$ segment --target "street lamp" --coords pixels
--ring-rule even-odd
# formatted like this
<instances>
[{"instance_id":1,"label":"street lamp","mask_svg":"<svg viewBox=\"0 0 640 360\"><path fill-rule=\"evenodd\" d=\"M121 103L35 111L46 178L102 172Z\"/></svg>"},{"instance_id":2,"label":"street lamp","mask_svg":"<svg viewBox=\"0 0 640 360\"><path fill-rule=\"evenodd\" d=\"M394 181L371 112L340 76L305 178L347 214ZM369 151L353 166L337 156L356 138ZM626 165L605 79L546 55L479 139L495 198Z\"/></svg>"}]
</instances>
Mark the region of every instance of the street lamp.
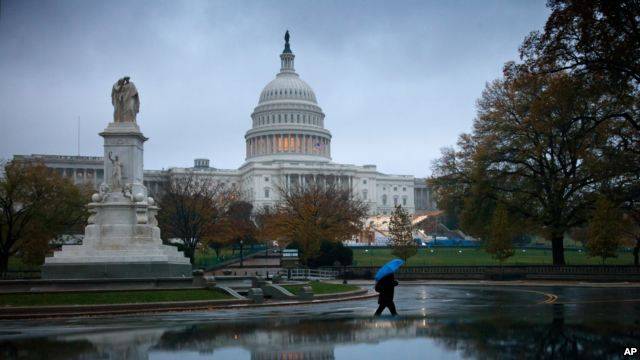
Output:
<instances>
[{"instance_id":1,"label":"street lamp","mask_svg":"<svg viewBox=\"0 0 640 360\"><path fill-rule=\"evenodd\" d=\"M240 267L243 267L243 241L241 238L240 243Z\"/></svg>"}]
</instances>

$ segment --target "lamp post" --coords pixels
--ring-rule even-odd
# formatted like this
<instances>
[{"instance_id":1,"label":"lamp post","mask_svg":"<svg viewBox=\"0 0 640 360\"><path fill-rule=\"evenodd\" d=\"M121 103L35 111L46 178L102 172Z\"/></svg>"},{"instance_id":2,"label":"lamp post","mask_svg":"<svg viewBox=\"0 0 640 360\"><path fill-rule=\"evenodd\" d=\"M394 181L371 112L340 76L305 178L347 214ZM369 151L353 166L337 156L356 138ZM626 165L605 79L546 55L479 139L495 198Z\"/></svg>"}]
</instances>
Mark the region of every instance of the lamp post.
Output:
<instances>
[{"instance_id":1,"label":"lamp post","mask_svg":"<svg viewBox=\"0 0 640 360\"><path fill-rule=\"evenodd\" d=\"M265 241L265 254L264 269L266 278L268 281L269 277L268 265L269 259L269 249L268 251L269 240Z\"/></svg>"},{"instance_id":2,"label":"lamp post","mask_svg":"<svg viewBox=\"0 0 640 360\"><path fill-rule=\"evenodd\" d=\"M243 241L241 238L240 243L240 267L243 267Z\"/></svg>"}]
</instances>

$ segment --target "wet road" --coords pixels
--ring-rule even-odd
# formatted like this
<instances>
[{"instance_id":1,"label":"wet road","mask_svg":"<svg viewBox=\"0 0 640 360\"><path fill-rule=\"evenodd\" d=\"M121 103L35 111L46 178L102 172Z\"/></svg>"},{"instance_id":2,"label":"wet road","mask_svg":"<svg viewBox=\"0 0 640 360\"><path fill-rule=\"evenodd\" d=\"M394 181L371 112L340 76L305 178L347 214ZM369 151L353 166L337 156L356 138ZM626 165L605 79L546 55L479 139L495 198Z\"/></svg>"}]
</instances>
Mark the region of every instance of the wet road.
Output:
<instances>
[{"instance_id":1,"label":"wet road","mask_svg":"<svg viewBox=\"0 0 640 360\"><path fill-rule=\"evenodd\" d=\"M377 318L371 317L377 305L375 299L304 306L274 307L208 312L191 312L123 317L0 322L0 358L26 358L67 359L71 358L150 359L334 359L446 359L575 358L586 359L621 358L626 347L640 347L640 288L535 287L430 285L415 285L397 287L396 304L401 316L394 318L388 315Z\"/></svg>"}]
</instances>

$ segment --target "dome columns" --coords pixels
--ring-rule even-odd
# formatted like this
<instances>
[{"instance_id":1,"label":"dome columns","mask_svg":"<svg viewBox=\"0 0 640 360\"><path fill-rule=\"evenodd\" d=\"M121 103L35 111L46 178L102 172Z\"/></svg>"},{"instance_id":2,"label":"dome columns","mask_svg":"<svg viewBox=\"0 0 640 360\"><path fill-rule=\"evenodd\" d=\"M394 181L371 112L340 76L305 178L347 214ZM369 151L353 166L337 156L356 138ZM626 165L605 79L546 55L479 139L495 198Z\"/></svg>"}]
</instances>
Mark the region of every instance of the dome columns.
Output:
<instances>
[{"instance_id":1,"label":"dome columns","mask_svg":"<svg viewBox=\"0 0 640 360\"><path fill-rule=\"evenodd\" d=\"M280 55L281 61L281 67L280 72L283 73L295 73L294 62L295 55L292 53L284 53Z\"/></svg>"},{"instance_id":2,"label":"dome columns","mask_svg":"<svg viewBox=\"0 0 640 360\"><path fill-rule=\"evenodd\" d=\"M322 135L314 134L308 134L285 131L261 135L255 135L247 138L246 143L247 151L246 155L247 159L256 157L283 154L294 154L318 156L330 158L330 138Z\"/></svg>"}]
</instances>

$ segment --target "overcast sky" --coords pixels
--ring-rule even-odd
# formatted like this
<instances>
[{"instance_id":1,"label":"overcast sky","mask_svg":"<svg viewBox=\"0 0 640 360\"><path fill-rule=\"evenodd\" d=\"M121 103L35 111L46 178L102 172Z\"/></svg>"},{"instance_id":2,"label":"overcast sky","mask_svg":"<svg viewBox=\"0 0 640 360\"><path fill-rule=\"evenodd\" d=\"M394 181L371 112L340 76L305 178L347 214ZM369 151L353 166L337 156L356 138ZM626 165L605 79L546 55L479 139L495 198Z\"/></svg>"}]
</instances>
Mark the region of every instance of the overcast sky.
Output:
<instances>
[{"instance_id":1,"label":"overcast sky","mask_svg":"<svg viewBox=\"0 0 640 360\"><path fill-rule=\"evenodd\" d=\"M195 157L208 157L216 168L237 168L245 161L244 133L252 126L250 117L261 90L279 71L284 31L289 28L297 73L312 87L326 116L325 125L332 133L332 156L334 162L354 164L376 164L381 172L422 176L430 174L430 165L441 147L454 144L459 133L469 131L475 114L475 102L487 82L499 76L504 62L517 59L517 49L526 34L543 26L548 14L544 1L523 0L495 1L225 1L52 1L0 0L0 158L9 158L16 154L77 154L77 125L80 118L80 154L102 156L102 140L97 134L112 120L111 85L119 78L128 74L140 92L141 107L137 122L149 140L145 146L145 169L191 166Z\"/></svg>"}]
</instances>

